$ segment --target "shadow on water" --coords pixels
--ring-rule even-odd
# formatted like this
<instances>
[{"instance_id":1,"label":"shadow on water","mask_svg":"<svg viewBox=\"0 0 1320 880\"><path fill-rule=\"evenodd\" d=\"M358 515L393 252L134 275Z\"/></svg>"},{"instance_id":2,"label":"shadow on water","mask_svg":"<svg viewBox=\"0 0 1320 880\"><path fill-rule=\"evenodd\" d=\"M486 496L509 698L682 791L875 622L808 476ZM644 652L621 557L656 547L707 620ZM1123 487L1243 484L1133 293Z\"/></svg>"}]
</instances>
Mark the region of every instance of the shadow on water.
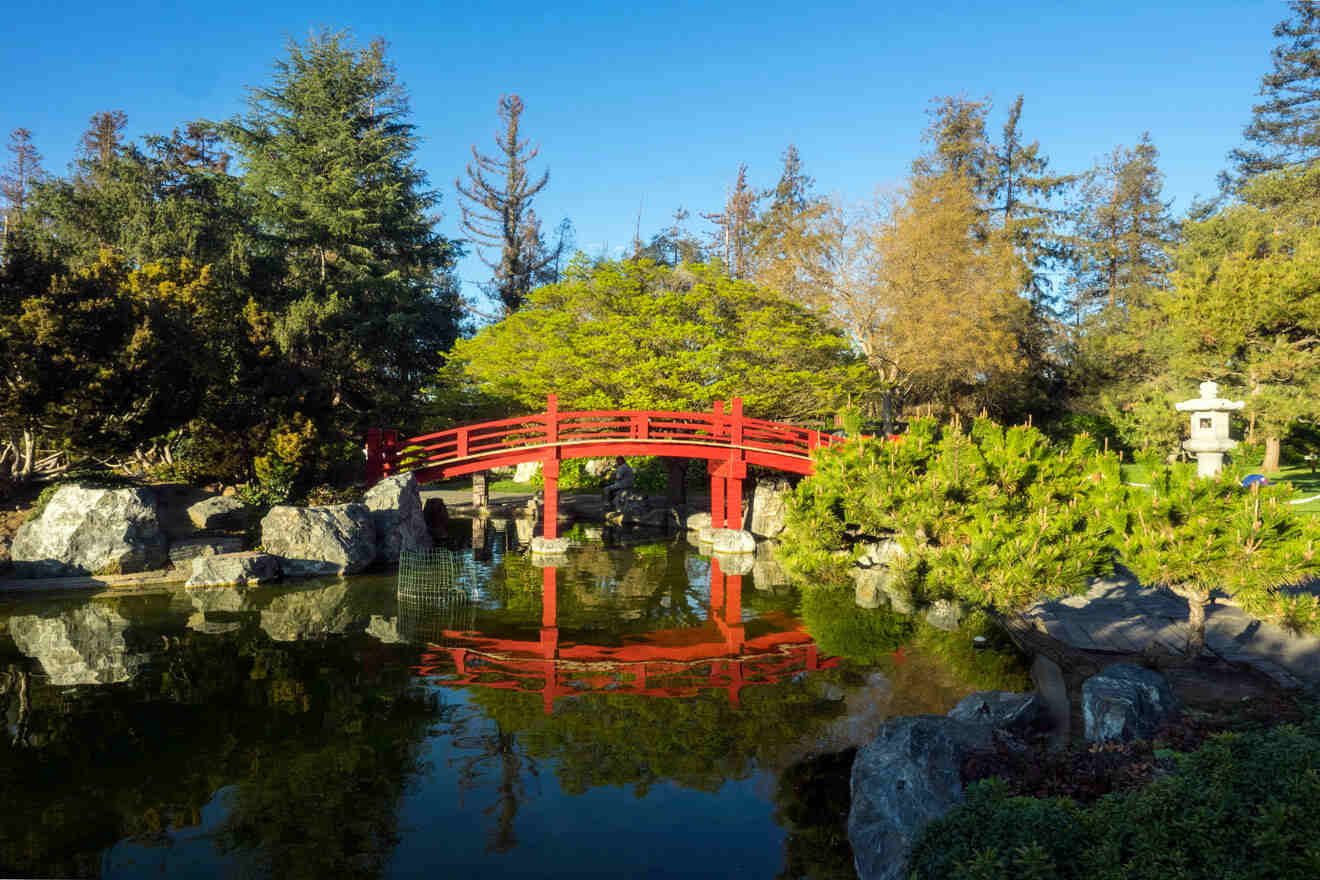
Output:
<instances>
[{"instance_id":1,"label":"shadow on water","mask_svg":"<svg viewBox=\"0 0 1320 880\"><path fill-rule=\"evenodd\" d=\"M733 578L683 544L582 545L557 567L538 566L520 552L515 524L480 534L479 552L451 547L383 574L254 588L207 588L111 599L9 602L0 609L0 873L56 876L221 875L244 873L283 877L408 876L428 870L545 875L850 876L851 863L838 809L849 749L897 711L944 711L975 685L954 676L936 654L913 649L921 634L895 621L858 623L842 602L802 602L795 591L752 574Z\"/></svg>"}]
</instances>

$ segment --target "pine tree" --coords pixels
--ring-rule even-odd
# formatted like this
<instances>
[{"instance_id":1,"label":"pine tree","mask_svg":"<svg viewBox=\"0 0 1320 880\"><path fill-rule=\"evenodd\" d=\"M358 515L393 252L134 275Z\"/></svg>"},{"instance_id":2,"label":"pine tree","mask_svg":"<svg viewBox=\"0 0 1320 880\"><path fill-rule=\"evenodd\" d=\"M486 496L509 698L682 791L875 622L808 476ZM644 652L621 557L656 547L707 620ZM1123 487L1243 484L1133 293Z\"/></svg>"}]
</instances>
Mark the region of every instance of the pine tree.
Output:
<instances>
[{"instance_id":1,"label":"pine tree","mask_svg":"<svg viewBox=\"0 0 1320 880\"><path fill-rule=\"evenodd\" d=\"M779 291L792 300L811 307L821 308L826 298L824 274L826 270L828 241L821 224L828 209L828 201L811 193L815 181L804 172L796 146L790 144L783 154L781 175L775 187L764 194L771 202L752 225L754 279L760 286Z\"/></svg>"},{"instance_id":2,"label":"pine tree","mask_svg":"<svg viewBox=\"0 0 1320 880\"><path fill-rule=\"evenodd\" d=\"M946 97L935 101L929 112L930 122L924 136L930 150L913 163L914 179L931 183L948 178L961 179L972 198L973 210L968 227L961 235L970 236L991 251L1006 245L1018 256L1017 292L1027 304L1024 319L1016 323L1015 355L1023 358L1027 368L1015 371L1016 403L1002 389L993 396L1001 407L1034 409L1050 396L1052 377L1057 375L1053 324L1052 279L1066 251L1058 229L1060 214L1049 202L1072 183L1072 176L1053 174L1038 142L1025 143L1020 128L1024 99L1020 94L1011 106L998 145L987 136L987 120L993 107L989 99L973 100L963 97Z\"/></svg>"},{"instance_id":3,"label":"pine tree","mask_svg":"<svg viewBox=\"0 0 1320 880\"><path fill-rule=\"evenodd\" d=\"M1320 157L1320 8L1315 3L1293 0L1289 5L1292 16L1274 27L1273 34L1279 43L1272 51L1273 70L1262 77L1259 94L1267 100L1254 106L1252 120L1244 129L1244 138L1254 146L1235 149L1228 154L1237 178L1221 175L1221 184L1234 188L1246 179L1298 163L1310 164Z\"/></svg>"},{"instance_id":4,"label":"pine tree","mask_svg":"<svg viewBox=\"0 0 1320 880\"><path fill-rule=\"evenodd\" d=\"M83 135L80 143L83 157L93 163L101 170L107 169L116 155L122 151L123 131L127 123L127 115L121 110L96 112L90 119L89 127Z\"/></svg>"},{"instance_id":5,"label":"pine tree","mask_svg":"<svg viewBox=\"0 0 1320 880\"><path fill-rule=\"evenodd\" d=\"M747 165L741 164L736 175L734 185L730 190L723 210L717 213L709 213L700 215L716 226L716 230L712 235L711 250L722 254L727 271L732 277L742 279L749 277L753 255L753 226L756 216L756 207L762 195L747 183Z\"/></svg>"},{"instance_id":6,"label":"pine tree","mask_svg":"<svg viewBox=\"0 0 1320 880\"><path fill-rule=\"evenodd\" d=\"M34 183L42 177L41 156L32 142L31 131L25 128L15 128L10 135L8 150L12 157L0 177L0 196L3 196L8 216L15 222L21 217Z\"/></svg>"},{"instance_id":7,"label":"pine tree","mask_svg":"<svg viewBox=\"0 0 1320 880\"><path fill-rule=\"evenodd\" d=\"M482 248L499 248L499 260L488 259L482 252L481 258L494 272L492 286L506 314L516 311L532 288L543 281L547 267L558 266L563 250L562 238L555 246L545 247L537 219L532 209L532 201L548 184L549 170L533 181L528 168L539 153L539 148L520 138L520 120L525 105L517 94L501 96L497 112L504 125L504 132L496 136L497 155L485 155L472 146L473 163L467 166L468 185L456 179L455 186L466 202L460 201L463 229L475 238L480 254Z\"/></svg>"},{"instance_id":8,"label":"pine tree","mask_svg":"<svg viewBox=\"0 0 1320 880\"><path fill-rule=\"evenodd\" d=\"M949 96L932 101L933 106L927 111L930 121L923 138L931 147L931 151L913 162L913 173L918 177L936 178L949 174L960 175L968 180L974 193L979 197L988 193L994 173L990 147L986 132L986 120L991 107L989 99L975 101L962 97Z\"/></svg>"},{"instance_id":9,"label":"pine tree","mask_svg":"<svg viewBox=\"0 0 1320 880\"><path fill-rule=\"evenodd\" d=\"M1090 172L1075 207L1073 237L1074 261L1069 283L1071 373L1083 398L1094 402L1107 395L1122 405L1121 425L1140 417L1142 437L1148 437L1152 426L1149 410L1166 406L1156 377L1165 371L1167 354L1159 309L1169 286L1168 274L1173 265L1170 255L1179 230L1162 195L1163 174L1158 165L1159 152L1146 133L1134 148L1117 147Z\"/></svg>"},{"instance_id":10,"label":"pine tree","mask_svg":"<svg viewBox=\"0 0 1320 880\"><path fill-rule=\"evenodd\" d=\"M1074 184L1077 179L1076 175L1050 173L1048 158L1044 155L1038 142L1024 143L1020 129L1020 123L1024 99L1020 93L1009 111L998 148L992 151L991 168L986 195L992 212L998 217L1001 228L1022 254L1029 267L1029 275L1025 284L1026 293L1036 309L1048 309L1053 271L1066 255L1066 247L1059 238L1057 227L1066 212L1049 206L1048 202Z\"/></svg>"},{"instance_id":11,"label":"pine tree","mask_svg":"<svg viewBox=\"0 0 1320 880\"><path fill-rule=\"evenodd\" d=\"M1124 321L1132 312L1149 304L1154 293L1167 287L1167 274L1172 266L1168 251L1175 242L1177 226L1170 212L1171 202L1162 200L1163 173L1158 166L1159 152L1146 132L1134 148L1117 147L1090 174L1077 210L1075 247L1078 253L1077 287L1074 306L1084 312L1105 309L1113 313L1111 320Z\"/></svg>"},{"instance_id":12,"label":"pine tree","mask_svg":"<svg viewBox=\"0 0 1320 880\"><path fill-rule=\"evenodd\" d=\"M0 264L5 260L12 226L16 228L22 218L33 184L42 177L41 156L32 142L30 130L19 127L11 132L8 150L12 157L0 175L0 194L3 198L5 208L0 227Z\"/></svg>"}]
</instances>

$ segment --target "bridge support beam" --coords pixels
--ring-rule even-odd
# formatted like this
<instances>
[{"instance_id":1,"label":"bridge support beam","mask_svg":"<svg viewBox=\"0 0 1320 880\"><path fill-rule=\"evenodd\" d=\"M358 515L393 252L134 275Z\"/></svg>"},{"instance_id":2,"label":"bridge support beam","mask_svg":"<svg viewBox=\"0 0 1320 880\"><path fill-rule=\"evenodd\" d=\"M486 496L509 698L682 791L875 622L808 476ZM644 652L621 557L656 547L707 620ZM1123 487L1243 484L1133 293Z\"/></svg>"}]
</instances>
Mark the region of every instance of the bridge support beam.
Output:
<instances>
[{"instance_id":1,"label":"bridge support beam","mask_svg":"<svg viewBox=\"0 0 1320 880\"><path fill-rule=\"evenodd\" d=\"M711 524L713 528L723 528L725 520L725 479L718 474L719 466L716 462L709 462L708 467L710 474L710 490Z\"/></svg>"},{"instance_id":2,"label":"bridge support beam","mask_svg":"<svg viewBox=\"0 0 1320 880\"><path fill-rule=\"evenodd\" d=\"M730 405L731 413L726 414L724 401L715 401L713 414L719 435L727 437L732 447L728 459L721 461L712 460L708 464L708 471L711 476L711 515L713 528L741 529L743 520L742 501L742 483L747 474L746 453L743 448L742 399L734 397Z\"/></svg>"},{"instance_id":3,"label":"bridge support beam","mask_svg":"<svg viewBox=\"0 0 1320 880\"><path fill-rule=\"evenodd\" d=\"M558 537L558 483L560 468L560 462L556 458L543 462L542 474L544 481L544 492L542 512L542 535L548 539L554 539Z\"/></svg>"},{"instance_id":4,"label":"bridge support beam","mask_svg":"<svg viewBox=\"0 0 1320 880\"><path fill-rule=\"evenodd\" d=\"M550 450L549 456L543 461L542 472L544 483L544 493L542 513L542 535L547 539L554 539L558 537L558 481L560 474L560 450L558 446L558 408L557 395L550 392L547 396L547 405L545 438Z\"/></svg>"}]
</instances>

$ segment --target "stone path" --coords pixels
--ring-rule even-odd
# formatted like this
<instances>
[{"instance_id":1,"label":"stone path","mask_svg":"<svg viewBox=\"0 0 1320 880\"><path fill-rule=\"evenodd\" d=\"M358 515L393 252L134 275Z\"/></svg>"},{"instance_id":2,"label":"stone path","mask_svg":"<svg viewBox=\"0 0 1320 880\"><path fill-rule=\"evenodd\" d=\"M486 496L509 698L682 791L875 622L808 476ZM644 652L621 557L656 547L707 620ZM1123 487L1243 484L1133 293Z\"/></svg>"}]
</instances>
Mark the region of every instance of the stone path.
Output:
<instances>
[{"instance_id":1,"label":"stone path","mask_svg":"<svg viewBox=\"0 0 1320 880\"><path fill-rule=\"evenodd\" d=\"M1188 601L1163 590L1142 587L1130 573L1121 572L1109 578L1097 580L1085 594L1035 604L1024 615L1053 638L1080 650L1139 653L1155 646L1173 654L1184 655L1187 641ZM1254 618L1225 598L1219 598L1207 611L1206 649L1228 662L1251 665L1284 686L1320 689L1320 637L1296 633Z\"/></svg>"}]
</instances>

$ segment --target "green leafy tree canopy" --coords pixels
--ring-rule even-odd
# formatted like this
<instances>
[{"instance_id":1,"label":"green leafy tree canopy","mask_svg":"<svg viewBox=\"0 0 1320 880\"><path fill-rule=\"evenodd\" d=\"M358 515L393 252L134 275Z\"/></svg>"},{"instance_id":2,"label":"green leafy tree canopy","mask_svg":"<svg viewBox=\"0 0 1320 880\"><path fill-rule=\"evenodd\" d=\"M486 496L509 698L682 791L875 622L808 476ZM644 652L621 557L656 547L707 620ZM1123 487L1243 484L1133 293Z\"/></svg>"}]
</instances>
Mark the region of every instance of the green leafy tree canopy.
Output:
<instances>
[{"instance_id":1,"label":"green leafy tree canopy","mask_svg":"<svg viewBox=\"0 0 1320 880\"><path fill-rule=\"evenodd\" d=\"M569 266L566 280L532 291L522 309L455 346L454 355L480 390L512 399L532 409L543 408L546 393L557 392L563 408L626 408L703 411L716 400L742 396L746 413L762 417L807 418L834 412L850 393L864 393L870 380L865 366L853 355L845 339L806 310L752 284L728 277L710 265L688 263L674 269L643 260L590 265L578 258Z\"/></svg>"}]
</instances>

